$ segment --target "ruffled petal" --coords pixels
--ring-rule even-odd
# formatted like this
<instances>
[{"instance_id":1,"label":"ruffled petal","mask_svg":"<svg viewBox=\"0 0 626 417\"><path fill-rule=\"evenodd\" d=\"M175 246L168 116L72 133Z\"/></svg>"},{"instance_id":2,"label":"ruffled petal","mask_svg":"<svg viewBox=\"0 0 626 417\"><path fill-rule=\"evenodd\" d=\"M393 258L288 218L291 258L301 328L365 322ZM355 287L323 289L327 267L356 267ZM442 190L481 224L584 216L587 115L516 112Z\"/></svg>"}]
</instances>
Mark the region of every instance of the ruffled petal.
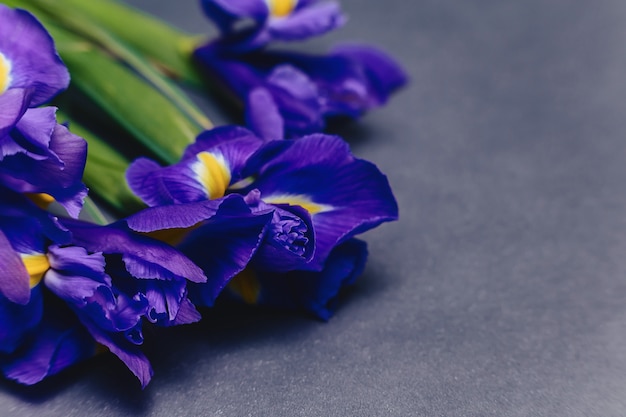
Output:
<instances>
[{"instance_id":1,"label":"ruffled petal","mask_svg":"<svg viewBox=\"0 0 626 417\"><path fill-rule=\"evenodd\" d=\"M87 145L83 139L71 133L63 126L57 124L52 112L53 129L49 141L48 158L41 160L33 159L31 154L22 153L8 157L0 162L0 181L10 188L21 193L44 193L50 195L67 210L68 214L74 218L78 217L88 190L82 182L82 178L86 161ZM27 111L26 115L32 112L46 109L36 109Z\"/></svg>"},{"instance_id":2,"label":"ruffled petal","mask_svg":"<svg viewBox=\"0 0 626 417\"><path fill-rule=\"evenodd\" d=\"M273 216L262 244L256 253L251 264L256 269L277 272L284 272L296 269L303 269L311 260L315 251L315 240L311 218L307 210L299 206L293 206L281 204L275 205L269 205L261 202L255 210L273 210Z\"/></svg>"},{"instance_id":3,"label":"ruffled petal","mask_svg":"<svg viewBox=\"0 0 626 417\"><path fill-rule=\"evenodd\" d=\"M85 248L91 252L101 252L105 254L120 254L129 273L140 279L187 279L194 282L205 282L206 278L202 270L180 252L169 245L152 238L132 232L123 220L107 226L98 226L80 221L64 220L64 223L72 233L74 244Z\"/></svg>"},{"instance_id":4,"label":"ruffled petal","mask_svg":"<svg viewBox=\"0 0 626 417\"><path fill-rule=\"evenodd\" d=\"M206 271L208 279L206 284L190 286L190 296L193 302L199 305L211 306L217 296L232 277L243 270L250 261L261 243L273 215L273 210L252 213L248 207L241 207L238 200L229 199L226 204L221 205L219 214L198 228L193 230L179 246L182 251Z\"/></svg>"},{"instance_id":5,"label":"ruffled petal","mask_svg":"<svg viewBox=\"0 0 626 417\"><path fill-rule=\"evenodd\" d=\"M136 344L129 341L125 335L120 333L112 333L104 331L86 318L81 318L81 321L88 330L92 337L99 343L105 346L123 362L138 379L142 387L145 388L149 382L153 374L152 368L147 358Z\"/></svg>"},{"instance_id":6,"label":"ruffled petal","mask_svg":"<svg viewBox=\"0 0 626 417\"><path fill-rule=\"evenodd\" d=\"M260 189L263 200L268 203L300 205L307 209L311 215L316 241L316 253L306 269L321 270L328 254L337 245L358 233L361 233L384 222L397 219L398 207L386 178L372 163L354 158L350 152L347 144L338 137L318 134L296 140L269 143L251 159L248 174L256 179L249 187ZM268 153L274 157L267 158Z\"/></svg>"},{"instance_id":7,"label":"ruffled petal","mask_svg":"<svg viewBox=\"0 0 626 417\"><path fill-rule=\"evenodd\" d=\"M163 326L167 326L175 320L179 312L180 307L187 293L185 280L160 281L152 280L143 280L139 284L141 293L145 295L150 306L147 315L148 319L152 322Z\"/></svg>"},{"instance_id":8,"label":"ruffled petal","mask_svg":"<svg viewBox=\"0 0 626 417\"><path fill-rule=\"evenodd\" d=\"M202 305L211 305L217 295L230 279L247 265L260 244L273 214L273 209L253 213L244 198L239 195L230 195L222 199L186 204L163 206L147 209L126 219L131 229L143 232L157 232L156 236L168 240L205 271L208 275L207 283L195 287L195 300L199 300Z\"/></svg>"},{"instance_id":9,"label":"ruffled petal","mask_svg":"<svg viewBox=\"0 0 626 417\"><path fill-rule=\"evenodd\" d=\"M141 318L148 313L149 306L148 301L144 296L140 294L130 297L123 293L115 294L113 286L99 285L96 290L83 306L74 305L73 307L81 321L88 319L100 329L107 332L116 333L121 333L131 342L138 345L143 342L143 337L141 334Z\"/></svg>"},{"instance_id":10,"label":"ruffled petal","mask_svg":"<svg viewBox=\"0 0 626 417\"><path fill-rule=\"evenodd\" d=\"M60 298L75 308L83 308L91 299L100 287L110 287L112 281L105 273L105 260L101 253L89 254L84 248L73 246L61 248L57 246L51 246L48 250L48 258L52 269L46 274L44 282L47 287Z\"/></svg>"},{"instance_id":11,"label":"ruffled petal","mask_svg":"<svg viewBox=\"0 0 626 417\"><path fill-rule=\"evenodd\" d=\"M105 260L101 253L88 253L84 248L75 246L61 247L55 245L48 247L48 257L51 268L57 271L67 271L77 275L82 275L90 278L102 283L107 283L109 280L105 273Z\"/></svg>"}]
</instances>

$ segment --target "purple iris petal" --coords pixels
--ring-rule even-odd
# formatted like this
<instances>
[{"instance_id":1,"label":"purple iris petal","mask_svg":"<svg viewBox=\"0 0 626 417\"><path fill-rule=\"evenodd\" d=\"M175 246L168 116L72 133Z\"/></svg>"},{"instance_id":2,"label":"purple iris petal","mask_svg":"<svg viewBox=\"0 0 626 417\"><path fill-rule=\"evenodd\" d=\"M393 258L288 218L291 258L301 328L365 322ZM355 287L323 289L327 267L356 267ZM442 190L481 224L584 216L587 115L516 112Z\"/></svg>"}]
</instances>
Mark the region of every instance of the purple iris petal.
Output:
<instances>
[{"instance_id":1,"label":"purple iris petal","mask_svg":"<svg viewBox=\"0 0 626 417\"><path fill-rule=\"evenodd\" d=\"M257 298L253 301L257 304L276 308L292 310L304 310L323 320L328 320L332 315L341 289L353 283L356 278L362 273L367 257L367 247L365 242L355 239L351 239L335 248L329 256L321 272L296 271L282 274L254 270L253 275L253 284L256 288ZM250 285L249 283L245 283L240 285Z\"/></svg>"},{"instance_id":2,"label":"purple iris petal","mask_svg":"<svg viewBox=\"0 0 626 417\"><path fill-rule=\"evenodd\" d=\"M46 102L68 86L69 82L69 73L56 52L53 41L43 26L27 11L9 8L4 5L0 5L0 52L11 65L9 90L15 88L22 88L33 89L29 107L36 107Z\"/></svg>"},{"instance_id":3,"label":"purple iris petal","mask_svg":"<svg viewBox=\"0 0 626 417\"><path fill-rule=\"evenodd\" d=\"M392 93L406 83L407 77L399 65L383 52L374 48L362 45L341 45L335 47L328 55L320 56L287 52L264 52L266 61L274 66L287 64L299 69L310 78L310 82L317 86L320 102L323 107L322 113L325 117L332 116L340 116L357 117L366 111L370 109L384 104Z\"/></svg>"},{"instance_id":4,"label":"purple iris petal","mask_svg":"<svg viewBox=\"0 0 626 417\"><path fill-rule=\"evenodd\" d=\"M346 18L342 13L339 4L335 2L325 2L309 5L300 5L289 17L271 20L268 25L269 39L274 40L289 41L306 39L315 36L320 35L333 30L341 26L346 22Z\"/></svg>"},{"instance_id":5,"label":"purple iris petal","mask_svg":"<svg viewBox=\"0 0 626 417\"><path fill-rule=\"evenodd\" d=\"M219 41L203 46L195 51L195 57L209 77L219 80L243 102L247 104L246 117L251 127L260 135L266 137L266 123L276 130L279 125L274 120L276 112L269 112L267 122L263 118L265 103L272 102L266 97L252 99L249 94L260 89L271 96L283 122L286 135L290 137L321 131L327 118L342 116L356 118L368 110L384 104L392 93L406 83L406 76L398 64L382 52L370 47L353 45L338 47L329 54L320 56L286 52L258 51L243 53L229 52L223 42Z\"/></svg>"},{"instance_id":6,"label":"purple iris petal","mask_svg":"<svg viewBox=\"0 0 626 417\"><path fill-rule=\"evenodd\" d=\"M147 358L136 344L129 341L127 337L118 333L112 333L104 331L88 319L82 318L81 321L96 341L105 346L123 362L140 381L142 388L145 388L149 382L153 374L151 366Z\"/></svg>"},{"instance_id":7,"label":"purple iris petal","mask_svg":"<svg viewBox=\"0 0 626 417\"><path fill-rule=\"evenodd\" d=\"M14 354L6 358L0 359L0 366L6 377L28 385L38 383L46 377L53 375L70 366L93 356L96 350L96 345L92 337L79 324L75 318L67 317L49 317L58 315L56 311L50 311L40 325L36 332L33 332L33 339Z\"/></svg>"},{"instance_id":8,"label":"purple iris petal","mask_svg":"<svg viewBox=\"0 0 626 417\"><path fill-rule=\"evenodd\" d=\"M50 141L56 125L56 107L42 107L44 108L28 109L16 124L14 128L9 134L18 145L22 146L22 153L33 159L38 160L52 159L52 161L58 165L62 165L61 161L54 153L49 150Z\"/></svg>"},{"instance_id":9,"label":"purple iris petal","mask_svg":"<svg viewBox=\"0 0 626 417\"><path fill-rule=\"evenodd\" d=\"M266 210L252 213L240 196L229 196L220 207L218 214L190 232L186 238L178 247L182 251L207 272L208 276L207 283L200 285L192 285L190 290L193 294L192 299L202 305L213 305L214 300L231 278L244 269L249 262L263 240L267 227L273 216L273 210ZM180 209L184 210L186 205L179 205Z\"/></svg>"},{"instance_id":10,"label":"purple iris petal","mask_svg":"<svg viewBox=\"0 0 626 417\"><path fill-rule=\"evenodd\" d=\"M60 298L76 308L83 308L100 287L110 287L111 281L104 271L105 265L104 257L100 253L90 254L83 248L73 246L62 248L52 245L48 250L48 257L51 268L45 275L45 285Z\"/></svg>"},{"instance_id":11,"label":"purple iris petal","mask_svg":"<svg viewBox=\"0 0 626 417\"><path fill-rule=\"evenodd\" d=\"M154 280L144 280L139 283L141 291L146 297L150 306L147 316L151 322L164 326L171 325L176 319L179 313L180 307L187 294L186 283L183 279L171 282L158 281Z\"/></svg>"},{"instance_id":12,"label":"purple iris petal","mask_svg":"<svg viewBox=\"0 0 626 417\"><path fill-rule=\"evenodd\" d=\"M61 247L51 245L48 249L48 256L51 268L60 271L72 271L72 274L87 276L101 283L109 283L110 279L105 275L105 260L101 253L88 253L84 248L75 246Z\"/></svg>"},{"instance_id":13,"label":"purple iris petal","mask_svg":"<svg viewBox=\"0 0 626 417\"><path fill-rule=\"evenodd\" d=\"M192 323L199 321L202 317L190 300L186 298L184 298L179 306L178 312L174 320L167 324L173 326Z\"/></svg>"},{"instance_id":14,"label":"purple iris petal","mask_svg":"<svg viewBox=\"0 0 626 417\"><path fill-rule=\"evenodd\" d=\"M161 167L155 162L147 158L139 158L132 163L126 174L127 180L131 190L149 206L154 206L170 204L177 204L190 201L199 201L206 198L206 191L200 182L193 180L196 175L191 164L179 164L166 167Z\"/></svg>"},{"instance_id":15,"label":"purple iris petal","mask_svg":"<svg viewBox=\"0 0 626 417\"><path fill-rule=\"evenodd\" d=\"M144 210L128 218L127 222L131 229L143 232L151 232L167 229L174 229L182 234L176 247L192 260L206 272L208 280L195 297L204 305L211 305L217 295L230 279L246 266L257 249L265 233L266 228L272 216L272 209L253 213L244 198L238 195L230 195L218 200L209 200L201 202L155 207Z\"/></svg>"},{"instance_id":16,"label":"purple iris petal","mask_svg":"<svg viewBox=\"0 0 626 417\"><path fill-rule=\"evenodd\" d=\"M306 75L294 67L283 65L274 71L273 62L266 62L264 53L255 53L240 55L234 55L221 51L220 44L210 44L195 51L195 57L205 71L208 77L216 79L237 96L239 100L250 105L246 110L246 119L250 122L249 127L254 130L260 136L265 137L265 126L270 124L272 131L277 131L282 124L286 132L290 134L302 134L323 129L322 108L315 85L310 81ZM263 106L263 100L252 100L249 94L261 88L271 96L281 121L276 122L277 113L273 111L267 114L267 120L262 119L266 110Z\"/></svg>"},{"instance_id":17,"label":"purple iris petal","mask_svg":"<svg viewBox=\"0 0 626 417\"><path fill-rule=\"evenodd\" d=\"M126 221L129 227L133 230L144 233L167 229L182 229L189 228L216 215L221 205L226 199L209 200L181 205L167 205L148 208L128 217ZM242 197L234 196L226 198L230 200L239 199L244 205Z\"/></svg>"},{"instance_id":18,"label":"purple iris petal","mask_svg":"<svg viewBox=\"0 0 626 417\"><path fill-rule=\"evenodd\" d=\"M264 0L202 0L202 6L207 16L213 20L224 33L229 33L234 29L233 26L236 21L240 19L250 18L256 21L262 21L266 19L269 11Z\"/></svg>"},{"instance_id":19,"label":"purple iris petal","mask_svg":"<svg viewBox=\"0 0 626 417\"><path fill-rule=\"evenodd\" d=\"M149 364L137 347L144 342L141 332L141 319L149 309L148 300L140 294L130 297L123 293L118 293L112 286L111 280L104 272L104 258L98 254L88 254L83 248L71 247L62 248L52 247L49 256L54 267L46 273L44 280L46 287L69 306L94 339L106 346L125 363L140 380L143 386L148 382L151 372Z\"/></svg>"},{"instance_id":20,"label":"purple iris petal","mask_svg":"<svg viewBox=\"0 0 626 417\"><path fill-rule=\"evenodd\" d=\"M14 250L10 242L1 229L0 232L0 298L5 297L11 302L21 305L25 305L29 302L30 296L29 275L19 255Z\"/></svg>"},{"instance_id":21,"label":"purple iris petal","mask_svg":"<svg viewBox=\"0 0 626 417\"><path fill-rule=\"evenodd\" d=\"M111 278L105 274L105 259L100 253L90 254L84 248L72 246L63 248L52 246L49 250L48 256L50 260L51 269L46 273L44 281L47 288L76 311L79 317L87 316L102 329L112 332L126 332L136 327L147 310L148 304L144 297L138 296L131 298L122 293L116 294L113 288Z\"/></svg>"},{"instance_id":22,"label":"purple iris petal","mask_svg":"<svg viewBox=\"0 0 626 417\"><path fill-rule=\"evenodd\" d=\"M141 319L147 312L149 308L148 301L144 296L140 294L130 297L124 293L114 294L112 287L104 285L99 285L93 294L83 306L74 306L78 316L82 321L88 320L97 326L100 330L110 332L114 334L121 333L131 342L138 345L143 341L140 331L141 323Z\"/></svg>"},{"instance_id":23,"label":"purple iris petal","mask_svg":"<svg viewBox=\"0 0 626 417\"><path fill-rule=\"evenodd\" d=\"M40 120L38 126L33 129L32 137L40 133L42 141L47 134L49 143L42 144L46 157L42 161L33 157L33 153L19 153L15 155L5 157L0 163L0 181L13 190L23 193L45 193L50 195L67 210L68 214L77 218L88 191L82 182L82 177L85 165L87 150L87 144L83 139L69 132L64 126L56 124L54 109L44 108L29 110L19 123L21 124L31 112L46 113L46 122L51 121L51 132L42 132L44 120Z\"/></svg>"},{"instance_id":24,"label":"purple iris petal","mask_svg":"<svg viewBox=\"0 0 626 417\"><path fill-rule=\"evenodd\" d=\"M237 182L240 178L240 172L250 156L263 145L264 141L248 129L237 126L220 126L203 132L197 137L195 142L187 147L183 155L182 160L193 158L199 153L205 151L211 151L221 154L228 165L233 178L232 182Z\"/></svg>"},{"instance_id":25,"label":"purple iris petal","mask_svg":"<svg viewBox=\"0 0 626 417\"><path fill-rule=\"evenodd\" d=\"M335 246L355 235L372 228L383 222L397 219L398 208L386 178L374 165L366 161L354 158L345 142L338 137L319 134L302 138L296 141L278 141L269 143L260 150L250 161L248 174L255 176L255 181L248 187L260 190L263 200L270 203L276 198L282 202L288 202L292 198L294 204L304 196L321 210L312 214L312 222L316 240L314 257L305 269L320 270L327 256Z\"/></svg>"},{"instance_id":26,"label":"purple iris petal","mask_svg":"<svg viewBox=\"0 0 626 417\"><path fill-rule=\"evenodd\" d=\"M126 178L130 188L143 202L149 206L156 206L166 204L170 204L174 201L171 195L164 186L160 177L154 177L162 168L158 163L150 159L142 157L135 160L126 172Z\"/></svg>"},{"instance_id":27,"label":"purple iris petal","mask_svg":"<svg viewBox=\"0 0 626 417\"><path fill-rule=\"evenodd\" d=\"M202 161L198 159L198 155L204 152L210 152L214 161L218 166L209 167L224 171L231 178L224 178L229 182L223 184L222 195L228 185L235 183L241 179L240 172L248 158L263 144L263 140L244 128L227 126L213 129L199 135L195 143L187 148L180 162L167 167L161 167L155 162L146 158L140 158L133 162L129 168L126 175L130 188L147 204L151 206L186 203L205 200L207 196L207 186L200 181L202 176L197 170L207 168L202 166Z\"/></svg>"},{"instance_id":28,"label":"purple iris petal","mask_svg":"<svg viewBox=\"0 0 626 417\"><path fill-rule=\"evenodd\" d=\"M259 48L274 40L283 41L301 40L322 34L340 27L346 21L337 2L318 2L317 0L297 1L293 10L283 10L280 15L273 15L272 11L273 7L272 1L258 0L203 0L202 4L206 15L216 23L225 37L230 49L237 51L245 51Z\"/></svg>"},{"instance_id":29,"label":"purple iris petal","mask_svg":"<svg viewBox=\"0 0 626 417\"><path fill-rule=\"evenodd\" d=\"M31 91L23 88L16 88L7 91L0 95L0 160L6 155L12 155L23 151L23 148L18 144L13 139L9 134L27 110L30 103L30 99Z\"/></svg>"},{"instance_id":30,"label":"purple iris petal","mask_svg":"<svg viewBox=\"0 0 626 417\"><path fill-rule=\"evenodd\" d=\"M25 336L29 334L39 323L43 315L43 301L41 287L40 285L30 290L29 288L29 301L24 304L17 304L0 295L0 353L12 353L19 347ZM4 278L8 277L3 271L0 276Z\"/></svg>"},{"instance_id":31,"label":"purple iris petal","mask_svg":"<svg viewBox=\"0 0 626 417\"><path fill-rule=\"evenodd\" d=\"M306 73L289 64L281 64L272 68L271 72L267 73L264 81L267 91L271 92L283 118L283 123L286 131L295 134L303 134L313 131L319 131L323 129L324 125L322 109L319 98L319 90ZM260 109L249 108L247 112L259 111ZM249 103L256 106L256 103Z\"/></svg>"},{"instance_id":32,"label":"purple iris petal","mask_svg":"<svg viewBox=\"0 0 626 417\"><path fill-rule=\"evenodd\" d=\"M375 48L364 45L352 44L336 45L330 53L334 56L349 60L357 64L364 73L364 77L368 82L368 90L371 91L371 98L376 101L369 106L385 104L391 93L406 84L408 76L400 66L389 56L380 50ZM324 73L320 72L322 78L324 78ZM313 78L318 78L314 74Z\"/></svg>"},{"instance_id":33,"label":"purple iris petal","mask_svg":"<svg viewBox=\"0 0 626 417\"><path fill-rule=\"evenodd\" d=\"M273 97L267 88L259 87L252 90L248 95L246 103L246 124L261 137L269 140L282 138L284 130L284 123L278 107Z\"/></svg>"},{"instance_id":34,"label":"purple iris petal","mask_svg":"<svg viewBox=\"0 0 626 417\"><path fill-rule=\"evenodd\" d=\"M107 226L98 226L80 221L64 220L64 224L72 231L74 245L83 247L92 252L101 252L105 254L121 254L125 265L129 273L137 278L146 279L187 279L194 282L205 282L206 278L202 270L181 253L169 245L152 238L140 235L131 231L123 220Z\"/></svg>"}]
</instances>

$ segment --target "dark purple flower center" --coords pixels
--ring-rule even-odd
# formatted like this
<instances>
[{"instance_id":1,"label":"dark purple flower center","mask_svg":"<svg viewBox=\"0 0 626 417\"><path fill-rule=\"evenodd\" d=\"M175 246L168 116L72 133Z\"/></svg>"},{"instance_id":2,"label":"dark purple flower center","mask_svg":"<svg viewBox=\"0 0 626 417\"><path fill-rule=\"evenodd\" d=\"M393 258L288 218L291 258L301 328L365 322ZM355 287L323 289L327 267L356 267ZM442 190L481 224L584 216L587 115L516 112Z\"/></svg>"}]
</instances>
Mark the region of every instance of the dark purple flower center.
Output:
<instances>
[{"instance_id":1,"label":"dark purple flower center","mask_svg":"<svg viewBox=\"0 0 626 417\"><path fill-rule=\"evenodd\" d=\"M275 241L279 242L287 249L300 256L304 255L308 239L305 235L307 228L306 224L298 217L281 210L277 210L274 214L273 230L272 231Z\"/></svg>"}]
</instances>

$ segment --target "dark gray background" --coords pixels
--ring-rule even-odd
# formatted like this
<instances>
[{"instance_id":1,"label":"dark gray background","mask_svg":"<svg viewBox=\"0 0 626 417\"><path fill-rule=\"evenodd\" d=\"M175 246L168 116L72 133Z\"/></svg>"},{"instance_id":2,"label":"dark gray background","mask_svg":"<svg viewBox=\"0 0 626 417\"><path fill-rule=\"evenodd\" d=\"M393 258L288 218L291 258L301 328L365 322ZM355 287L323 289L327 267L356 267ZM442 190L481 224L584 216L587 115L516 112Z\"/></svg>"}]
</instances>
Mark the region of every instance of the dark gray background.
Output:
<instances>
[{"instance_id":1,"label":"dark gray background","mask_svg":"<svg viewBox=\"0 0 626 417\"><path fill-rule=\"evenodd\" d=\"M250 311L210 312L204 324L170 332L150 354L156 372L153 381L143 393L128 372L112 357L101 358L33 389L0 382L0 416L413 416L626 416L626 12L624 0L445 0L344 0L343 5L351 19L343 30L309 43L306 48L322 50L339 40L360 40L380 46L399 59L410 73L411 85L395 97L388 106L341 130L357 155L375 162L389 177L401 207L401 220L364 235L372 250L367 270L328 324L300 316ZM210 31L196 1L134 0L136 4L192 31ZM206 102L202 104L216 121L225 122L229 116Z\"/></svg>"}]
</instances>

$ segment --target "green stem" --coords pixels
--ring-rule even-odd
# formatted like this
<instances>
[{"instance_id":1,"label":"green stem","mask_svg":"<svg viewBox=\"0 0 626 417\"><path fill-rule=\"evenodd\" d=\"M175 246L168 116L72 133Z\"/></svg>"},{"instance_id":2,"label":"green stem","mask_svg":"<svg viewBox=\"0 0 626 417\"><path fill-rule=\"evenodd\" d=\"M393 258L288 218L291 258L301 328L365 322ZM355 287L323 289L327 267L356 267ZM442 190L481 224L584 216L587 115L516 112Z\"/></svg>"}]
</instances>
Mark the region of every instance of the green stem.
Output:
<instances>
[{"instance_id":1,"label":"green stem","mask_svg":"<svg viewBox=\"0 0 626 417\"><path fill-rule=\"evenodd\" d=\"M105 225L109 223L106 217L103 213L95 203L90 197L86 197L84 203L83 208L85 212L88 216L90 220L100 225Z\"/></svg>"},{"instance_id":2,"label":"green stem","mask_svg":"<svg viewBox=\"0 0 626 417\"><path fill-rule=\"evenodd\" d=\"M159 19L116 0L55 0L67 10L72 10L81 14L100 26L137 51L171 76L187 83L197 86L204 86L204 80L191 58L193 50L199 45L207 41L206 36L189 34L166 23Z\"/></svg>"}]
</instances>

